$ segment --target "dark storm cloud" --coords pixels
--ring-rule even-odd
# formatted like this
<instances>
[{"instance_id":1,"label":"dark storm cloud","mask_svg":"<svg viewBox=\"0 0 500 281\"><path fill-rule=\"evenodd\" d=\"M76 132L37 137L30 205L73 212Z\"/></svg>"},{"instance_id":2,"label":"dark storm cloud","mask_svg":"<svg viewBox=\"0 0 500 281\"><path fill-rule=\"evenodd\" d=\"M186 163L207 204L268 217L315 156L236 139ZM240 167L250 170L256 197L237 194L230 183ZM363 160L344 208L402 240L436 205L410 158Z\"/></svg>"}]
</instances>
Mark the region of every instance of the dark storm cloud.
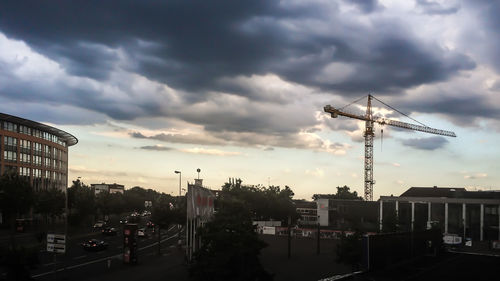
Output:
<instances>
[{"instance_id":1,"label":"dark storm cloud","mask_svg":"<svg viewBox=\"0 0 500 281\"><path fill-rule=\"evenodd\" d=\"M435 137L423 138L415 138L403 140L401 141L403 145L415 148L421 150L435 150L444 147L448 142L449 141L445 138L440 136L433 136Z\"/></svg>"},{"instance_id":2,"label":"dark storm cloud","mask_svg":"<svg viewBox=\"0 0 500 281\"><path fill-rule=\"evenodd\" d=\"M143 146L138 148L145 150L160 151L169 151L173 150L173 148L161 146L159 145L155 145L151 146Z\"/></svg>"},{"instance_id":3,"label":"dark storm cloud","mask_svg":"<svg viewBox=\"0 0 500 281\"><path fill-rule=\"evenodd\" d=\"M417 111L415 112L430 113L439 113L449 117L457 124L468 126L474 125L478 118L496 119L500 119L500 110L496 104L489 101L485 98L480 96L474 95L474 93L462 93L458 92L454 93L441 92L439 93L432 93L429 96L421 98L418 103L410 100L403 103L399 103L395 106L403 111L408 112Z\"/></svg>"},{"instance_id":4,"label":"dark storm cloud","mask_svg":"<svg viewBox=\"0 0 500 281\"><path fill-rule=\"evenodd\" d=\"M426 46L404 30L394 30L399 23L391 22L378 22L372 26L359 24L354 20L345 21L336 4L305 3L300 5L284 2L262 0L240 1L179 1L123 1L11 2L4 4L0 12L0 30L9 36L26 42L37 51L59 62L72 74L99 79L107 79L111 70L117 67L119 57L115 50L121 50L129 60L120 67L140 73L151 79L167 83L171 87L186 90L189 94L184 96L187 103L205 99L204 91L230 89L235 94L251 96L246 90L217 83L219 78L240 75L275 73L288 80L327 90L338 90L346 93L372 91L396 90L447 79L461 70L474 68L474 64L467 56L442 49L437 46ZM332 61L353 65L352 75L341 81L329 81L328 77L336 74L322 73ZM329 25L338 26L340 31L318 34L304 27L304 22L312 20L327 29ZM377 1L358 1L352 2L365 12L373 11L378 5ZM369 53L363 50L366 38L372 38ZM300 27L292 30L284 22Z\"/></svg>"},{"instance_id":5,"label":"dark storm cloud","mask_svg":"<svg viewBox=\"0 0 500 281\"><path fill-rule=\"evenodd\" d=\"M500 53L497 48L500 44L500 1L482 0L465 0L463 2L467 9L473 13L474 17L480 24L472 30L468 30L463 39L465 44L469 47L475 48L478 56L481 57L483 62L494 67L497 73L500 73Z\"/></svg>"},{"instance_id":6,"label":"dark storm cloud","mask_svg":"<svg viewBox=\"0 0 500 281\"><path fill-rule=\"evenodd\" d=\"M346 3L349 4L353 4L357 6L362 12L366 13L370 13L381 7L378 2L378 0L342 0Z\"/></svg>"},{"instance_id":7,"label":"dark storm cloud","mask_svg":"<svg viewBox=\"0 0 500 281\"><path fill-rule=\"evenodd\" d=\"M424 13L434 15L444 15L453 14L457 13L460 9L461 8L459 4L452 4L448 6L444 6L437 2L430 0L417 0L416 2L417 6L421 8L424 12Z\"/></svg>"}]
</instances>

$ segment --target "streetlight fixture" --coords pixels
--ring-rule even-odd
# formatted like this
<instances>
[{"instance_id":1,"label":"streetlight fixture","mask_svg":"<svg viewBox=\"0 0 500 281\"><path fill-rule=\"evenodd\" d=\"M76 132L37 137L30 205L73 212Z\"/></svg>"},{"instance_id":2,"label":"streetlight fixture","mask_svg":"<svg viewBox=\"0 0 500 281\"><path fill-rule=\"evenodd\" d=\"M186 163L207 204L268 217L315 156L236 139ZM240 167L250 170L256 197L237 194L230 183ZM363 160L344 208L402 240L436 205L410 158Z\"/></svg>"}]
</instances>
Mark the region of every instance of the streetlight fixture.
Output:
<instances>
[{"instance_id":1,"label":"streetlight fixture","mask_svg":"<svg viewBox=\"0 0 500 281\"><path fill-rule=\"evenodd\" d=\"M181 171L177 171L176 169L175 173L178 174L179 174L179 196L181 196Z\"/></svg>"}]
</instances>

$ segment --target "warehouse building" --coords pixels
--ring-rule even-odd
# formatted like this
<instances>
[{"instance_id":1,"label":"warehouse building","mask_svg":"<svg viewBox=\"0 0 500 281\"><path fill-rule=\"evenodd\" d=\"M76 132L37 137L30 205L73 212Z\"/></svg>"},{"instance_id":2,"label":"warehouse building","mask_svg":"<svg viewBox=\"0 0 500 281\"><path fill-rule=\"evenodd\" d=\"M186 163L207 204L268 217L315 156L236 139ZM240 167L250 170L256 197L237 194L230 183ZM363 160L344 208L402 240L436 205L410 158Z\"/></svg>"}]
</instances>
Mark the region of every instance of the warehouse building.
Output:
<instances>
[{"instance_id":1,"label":"warehouse building","mask_svg":"<svg viewBox=\"0 0 500 281\"><path fill-rule=\"evenodd\" d=\"M412 187L398 197L390 196L381 196L379 202L379 230L381 231L391 223L397 224L397 230L414 231L435 227L440 228L445 235L454 234L466 239L479 240L500 240L500 191L468 191L464 188L435 187Z\"/></svg>"}]
</instances>

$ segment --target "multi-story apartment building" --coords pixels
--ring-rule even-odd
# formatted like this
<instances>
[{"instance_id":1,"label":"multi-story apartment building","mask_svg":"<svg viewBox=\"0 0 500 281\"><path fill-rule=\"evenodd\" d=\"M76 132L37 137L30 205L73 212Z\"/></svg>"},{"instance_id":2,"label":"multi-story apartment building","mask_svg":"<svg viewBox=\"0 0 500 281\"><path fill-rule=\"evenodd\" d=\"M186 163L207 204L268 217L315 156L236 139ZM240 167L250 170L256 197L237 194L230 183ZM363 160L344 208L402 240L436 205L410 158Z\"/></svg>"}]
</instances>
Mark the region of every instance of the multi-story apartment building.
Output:
<instances>
[{"instance_id":1,"label":"multi-story apartment building","mask_svg":"<svg viewBox=\"0 0 500 281\"><path fill-rule=\"evenodd\" d=\"M74 145L78 142L77 138L66 132L48 125L6 114L0 112L0 174L10 171L14 171L27 178L30 182L35 190L51 188L58 188L62 190L66 189L68 181L68 147Z\"/></svg>"}]
</instances>

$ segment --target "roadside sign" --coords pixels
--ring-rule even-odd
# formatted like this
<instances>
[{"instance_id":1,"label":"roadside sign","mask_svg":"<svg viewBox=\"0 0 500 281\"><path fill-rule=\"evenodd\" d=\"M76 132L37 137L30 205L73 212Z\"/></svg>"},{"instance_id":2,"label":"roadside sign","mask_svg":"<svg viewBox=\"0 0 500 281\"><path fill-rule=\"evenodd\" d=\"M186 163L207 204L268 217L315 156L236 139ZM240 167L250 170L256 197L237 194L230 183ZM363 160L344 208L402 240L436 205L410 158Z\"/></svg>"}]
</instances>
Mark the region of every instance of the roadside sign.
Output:
<instances>
[{"instance_id":1,"label":"roadside sign","mask_svg":"<svg viewBox=\"0 0 500 281\"><path fill-rule=\"evenodd\" d=\"M47 243L47 252L64 253L65 253L65 246L63 243L62 245L60 244Z\"/></svg>"},{"instance_id":2,"label":"roadside sign","mask_svg":"<svg viewBox=\"0 0 500 281\"><path fill-rule=\"evenodd\" d=\"M57 234L47 234L47 241L48 243L65 244L66 237L65 235Z\"/></svg>"},{"instance_id":3,"label":"roadside sign","mask_svg":"<svg viewBox=\"0 0 500 281\"><path fill-rule=\"evenodd\" d=\"M65 235L55 234L47 234L47 251L50 252L61 253L65 253L65 245L66 237Z\"/></svg>"}]
</instances>

